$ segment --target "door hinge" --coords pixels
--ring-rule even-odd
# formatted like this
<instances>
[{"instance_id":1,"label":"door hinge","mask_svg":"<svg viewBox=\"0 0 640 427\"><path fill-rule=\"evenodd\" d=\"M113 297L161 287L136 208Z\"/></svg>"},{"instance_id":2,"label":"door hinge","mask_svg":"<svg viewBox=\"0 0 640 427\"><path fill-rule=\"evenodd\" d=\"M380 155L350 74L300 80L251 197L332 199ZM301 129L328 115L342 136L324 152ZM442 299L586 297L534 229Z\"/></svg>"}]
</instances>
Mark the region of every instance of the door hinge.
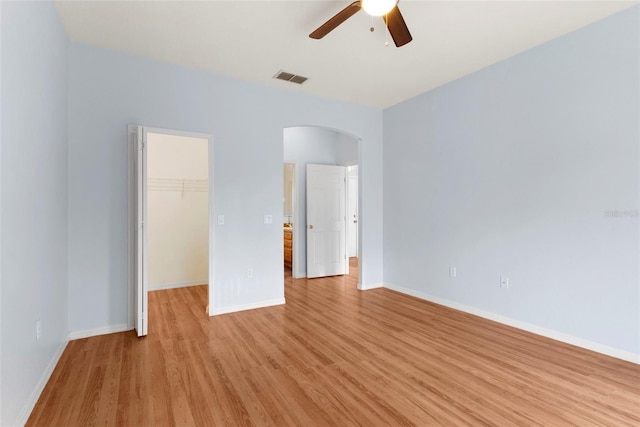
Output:
<instances>
[{"instance_id":1,"label":"door hinge","mask_svg":"<svg viewBox=\"0 0 640 427\"><path fill-rule=\"evenodd\" d=\"M140 228L143 229L144 229L144 222L141 222L140 224Z\"/></svg>"}]
</instances>

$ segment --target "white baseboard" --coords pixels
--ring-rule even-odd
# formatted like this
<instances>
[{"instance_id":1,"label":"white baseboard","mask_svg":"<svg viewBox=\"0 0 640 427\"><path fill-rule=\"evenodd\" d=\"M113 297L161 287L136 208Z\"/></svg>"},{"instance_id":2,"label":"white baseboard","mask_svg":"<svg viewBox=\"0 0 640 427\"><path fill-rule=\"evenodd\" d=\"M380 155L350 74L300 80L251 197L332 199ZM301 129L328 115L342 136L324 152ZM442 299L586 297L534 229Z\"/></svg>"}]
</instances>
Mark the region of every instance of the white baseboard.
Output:
<instances>
[{"instance_id":1,"label":"white baseboard","mask_svg":"<svg viewBox=\"0 0 640 427\"><path fill-rule=\"evenodd\" d=\"M77 331L73 331L69 333L69 340L83 339L84 338L108 334L121 332L128 331L132 329L128 324L120 324L116 325L113 325L85 330Z\"/></svg>"},{"instance_id":2,"label":"white baseboard","mask_svg":"<svg viewBox=\"0 0 640 427\"><path fill-rule=\"evenodd\" d=\"M421 299L481 317L552 339L606 355L633 363L640 364L640 354L637 354L580 338L560 332L517 320L470 306L469 306L411 289L386 283L383 287Z\"/></svg>"},{"instance_id":3,"label":"white baseboard","mask_svg":"<svg viewBox=\"0 0 640 427\"><path fill-rule=\"evenodd\" d=\"M184 282L165 284L149 285L149 291L163 290L170 289L186 287L204 285L208 285L208 279L203 279L205 280L196 281Z\"/></svg>"},{"instance_id":4,"label":"white baseboard","mask_svg":"<svg viewBox=\"0 0 640 427\"><path fill-rule=\"evenodd\" d=\"M35 388L29 397L25 405L19 415L17 420L16 425L21 426L25 425L41 394L49 380L63 353L69 341L68 336L62 344L57 349L38 382Z\"/></svg>"},{"instance_id":5,"label":"white baseboard","mask_svg":"<svg viewBox=\"0 0 640 427\"><path fill-rule=\"evenodd\" d=\"M385 287L385 284L381 282L377 282L375 283L363 284L359 284L358 287L359 290L368 290L380 288Z\"/></svg>"},{"instance_id":6,"label":"white baseboard","mask_svg":"<svg viewBox=\"0 0 640 427\"><path fill-rule=\"evenodd\" d=\"M210 310L210 316L225 314L241 311L249 310L285 304L285 298L284 297L276 299L269 300L256 303L246 304L227 307L215 308L215 307Z\"/></svg>"}]
</instances>

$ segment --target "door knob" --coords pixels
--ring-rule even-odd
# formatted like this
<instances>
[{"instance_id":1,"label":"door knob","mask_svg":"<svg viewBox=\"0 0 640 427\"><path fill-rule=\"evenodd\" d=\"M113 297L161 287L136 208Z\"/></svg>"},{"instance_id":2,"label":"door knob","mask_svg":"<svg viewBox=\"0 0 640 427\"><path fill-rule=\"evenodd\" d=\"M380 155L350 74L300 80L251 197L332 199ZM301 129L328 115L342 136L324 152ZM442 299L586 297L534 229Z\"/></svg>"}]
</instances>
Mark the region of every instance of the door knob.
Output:
<instances>
[{"instance_id":1,"label":"door knob","mask_svg":"<svg viewBox=\"0 0 640 427\"><path fill-rule=\"evenodd\" d=\"M313 229L314 228L313 225L309 225L309 229Z\"/></svg>"}]
</instances>

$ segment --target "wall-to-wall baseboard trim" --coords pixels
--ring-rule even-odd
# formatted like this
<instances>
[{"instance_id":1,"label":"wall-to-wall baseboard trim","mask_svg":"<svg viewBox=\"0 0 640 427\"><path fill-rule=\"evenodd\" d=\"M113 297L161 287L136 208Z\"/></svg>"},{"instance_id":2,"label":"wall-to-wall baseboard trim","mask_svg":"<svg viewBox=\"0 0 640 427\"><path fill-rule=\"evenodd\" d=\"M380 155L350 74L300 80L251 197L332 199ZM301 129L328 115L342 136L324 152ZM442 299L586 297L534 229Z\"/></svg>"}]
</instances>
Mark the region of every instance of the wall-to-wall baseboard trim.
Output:
<instances>
[{"instance_id":1,"label":"wall-to-wall baseboard trim","mask_svg":"<svg viewBox=\"0 0 640 427\"><path fill-rule=\"evenodd\" d=\"M77 331L73 331L69 333L69 340L83 339L89 337L115 333L128 331L132 329L128 324L119 324L117 325L113 325L85 330Z\"/></svg>"},{"instance_id":2,"label":"wall-to-wall baseboard trim","mask_svg":"<svg viewBox=\"0 0 640 427\"><path fill-rule=\"evenodd\" d=\"M202 279L204 280L185 282L167 284L149 285L149 291L163 290L170 289L186 287L192 286L207 285L208 283L208 279Z\"/></svg>"},{"instance_id":3,"label":"wall-to-wall baseboard trim","mask_svg":"<svg viewBox=\"0 0 640 427\"><path fill-rule=\"evenodd\" d=\"M283 297L277 299L269 300L256 303L246 304L227 307L215 308L215 307L211 309L210 316L225 314L241 311L254 309L267 307L285 304L285 298Z\"/></svg>"},{"instance_id":4,"label":"wall-to-wall baseboard trim","mask_svg":"<svg viewBox=\"0 0 640 427\"><path fill-rule=\"evenodd\" d=\"M358 287L359 290L368 290L380 288L385 287L385 284L381 282L377 282L375 283L363 284L359 284Z\"/></svg>"},{"instance_id":5,"label":"wall-to-wall baseboard trim","mask_svg":"<svg viewBox=\"0 0 640 427\"><path fill-rule=\"evenodd\" d=\"M638 364L640 364L640 354L637 354L580 338L576 337L557 331L545 328L473 307L431 295L418 291L412 289L385 283L385 288L461 311L494 321L539 335L569 344L616 358Z\"/></svg>"},{"instance_id":6,"label":"wall-to-wall baseboard trim","mask_svg":"<svg viewBox=\"0 0 640 427\"><path fill-rule=\"evenodd\" d=\"M69 341L68 336L63 343L59 346L46 368L24 406L17 419L16 425L23 426L25 425L39 398L50 378L62 355Z\"/></svg>"}]
</instances>

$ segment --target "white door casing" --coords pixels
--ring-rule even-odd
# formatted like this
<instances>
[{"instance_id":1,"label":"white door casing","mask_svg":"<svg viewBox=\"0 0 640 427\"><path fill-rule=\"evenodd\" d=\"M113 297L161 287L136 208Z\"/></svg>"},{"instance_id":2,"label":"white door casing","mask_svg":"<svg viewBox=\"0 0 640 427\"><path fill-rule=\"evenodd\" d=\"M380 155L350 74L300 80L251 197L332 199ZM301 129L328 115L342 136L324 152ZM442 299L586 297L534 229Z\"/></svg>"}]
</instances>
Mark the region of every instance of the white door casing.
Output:
<instances>
[{"instance_id":1,"label":"white door casing","mask_svg":"<svg viewBox=\"0 0 640 427\"><path fill-rule=\"evenodd\" d=\"M346 168L342 166L334 166L307 164L307 278L347 274L346 239Z\"/></svg>"},{"instance_id":2,"label":"white door casing","mask_svg":"<svg viewBox=\"0 0 640 427\"><path fill-rule=\"evenodd\" d=\"M147 252L146 254L147 243L146 218L147 208L146 204L147 198L146 166L147 168L146 130L142 126L138 126L133 140L135 145L134 149L135 157L134 168L135 190L135 206L136 228L134 245L135 255L134 267L135 271L134 295L135 327L138 336L147 336L148 316L147 304L148 300L147 265Z\"/></svg>"}]
</instances>

